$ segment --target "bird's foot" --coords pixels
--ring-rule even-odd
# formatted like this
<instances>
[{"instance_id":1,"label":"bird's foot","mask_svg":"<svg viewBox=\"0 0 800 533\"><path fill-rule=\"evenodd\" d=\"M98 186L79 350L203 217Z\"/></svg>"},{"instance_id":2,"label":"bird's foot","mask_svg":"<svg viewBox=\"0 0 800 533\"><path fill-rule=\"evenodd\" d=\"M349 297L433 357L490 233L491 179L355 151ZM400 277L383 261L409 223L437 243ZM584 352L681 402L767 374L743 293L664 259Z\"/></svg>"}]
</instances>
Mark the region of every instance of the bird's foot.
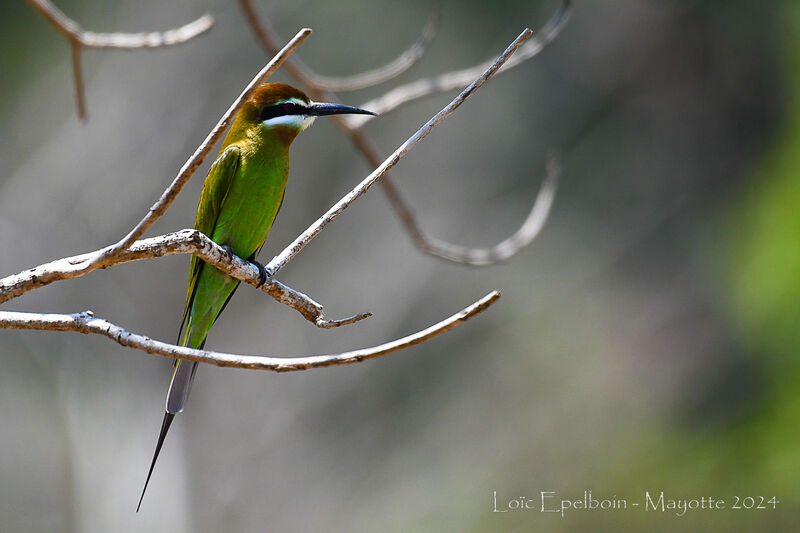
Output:
<instances>
[{"instance_id":1,"label":"bird's foot","mask_svg":"<svg viewBox=\"0 0 800 533\"><path fill-rule=\"evenodd\" d=\"M250 259L250 262L255 265L259 272L259 279L258 283L256 287L259 288L265 284L269 276L268 272L263 264L253 259Z\"/></svg>"},{"instance_id":2,"label":"bird's foot","mask_svg":"<svg viewBox=\"0 0 800 533\"><path fill-rule=\"evenodd\" d=\"M227 258L229 262L233 260L234 254L231 246L226 244L221 246L224 251L225 251Z\"/></svg>"}]
</instances>

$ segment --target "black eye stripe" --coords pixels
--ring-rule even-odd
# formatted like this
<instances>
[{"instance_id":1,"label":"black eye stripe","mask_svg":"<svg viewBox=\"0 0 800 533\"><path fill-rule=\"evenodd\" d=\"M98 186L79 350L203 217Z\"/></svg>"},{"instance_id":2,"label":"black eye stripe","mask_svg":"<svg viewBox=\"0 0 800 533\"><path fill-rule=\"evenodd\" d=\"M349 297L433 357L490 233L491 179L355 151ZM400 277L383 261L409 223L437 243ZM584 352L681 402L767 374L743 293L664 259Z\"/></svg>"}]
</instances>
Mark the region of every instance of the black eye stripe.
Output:
<instances>
[{"instance_id":1,"label":"black eye stripe","mask_svg":"<svg viewBox=\"0 0 800 533\"><path fill-rule=\"evenodd\" d=\"M299 115L306 114L307 110L306 107L295 103L286 102L263 107L260 112L260 119L262 122L276 117L290 115Z\"/></svg>"}]
</instances>

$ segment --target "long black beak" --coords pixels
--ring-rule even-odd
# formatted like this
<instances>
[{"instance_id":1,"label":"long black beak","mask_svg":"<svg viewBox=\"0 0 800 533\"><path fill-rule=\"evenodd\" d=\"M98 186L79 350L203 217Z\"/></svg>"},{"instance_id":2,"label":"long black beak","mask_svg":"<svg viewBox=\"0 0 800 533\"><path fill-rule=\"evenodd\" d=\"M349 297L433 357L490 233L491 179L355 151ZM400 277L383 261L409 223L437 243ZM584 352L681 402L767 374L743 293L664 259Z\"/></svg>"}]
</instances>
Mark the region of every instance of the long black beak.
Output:
<instances>
[{"instance_id":1,"label":"long black beak","mask_svg":"<svg viewBox=\"0 0 800 533\"><path fill-rule=\"evenodd\" d=\"M339 114L362 114L375 116L376 114L370 111L355 107L340 104L328 103L316 103L316 102L309 105L305 114L312 116L323 116Z\"/></svg>"}]
</instances>

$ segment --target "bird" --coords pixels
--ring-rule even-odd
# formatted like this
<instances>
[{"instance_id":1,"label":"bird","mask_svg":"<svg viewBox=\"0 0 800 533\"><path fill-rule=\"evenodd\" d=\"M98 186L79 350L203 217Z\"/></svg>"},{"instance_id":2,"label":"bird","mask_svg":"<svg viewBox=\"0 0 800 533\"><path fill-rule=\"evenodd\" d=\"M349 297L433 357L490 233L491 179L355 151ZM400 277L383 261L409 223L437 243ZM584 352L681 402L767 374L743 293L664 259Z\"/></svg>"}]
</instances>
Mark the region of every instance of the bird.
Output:
<instances>
[{"instance_id":1,"label":"bird","mask_svg":"<svg viewBox=\"0 0 800 533\"><path fill-rule=\"evenodd\" d=\"M257 88L238 112L208 173L201 192L194 227L223 247L227 252L249 260L259 268L259 286L267 280L265 267L255 260L267 237L283 201L289 170L289 149L296 136L311 125L318 116L342 114L376 114L366 110L336 103L314 102L300 90L283 83L266 83ZM176 344L202 350L211 328L241 282L192 255L185 306ZM153 457L137 508L138 512L168 431L175 416L183 410L199 363L176 359L167 395L165 412Z\"/></svg>"}]
</instances>

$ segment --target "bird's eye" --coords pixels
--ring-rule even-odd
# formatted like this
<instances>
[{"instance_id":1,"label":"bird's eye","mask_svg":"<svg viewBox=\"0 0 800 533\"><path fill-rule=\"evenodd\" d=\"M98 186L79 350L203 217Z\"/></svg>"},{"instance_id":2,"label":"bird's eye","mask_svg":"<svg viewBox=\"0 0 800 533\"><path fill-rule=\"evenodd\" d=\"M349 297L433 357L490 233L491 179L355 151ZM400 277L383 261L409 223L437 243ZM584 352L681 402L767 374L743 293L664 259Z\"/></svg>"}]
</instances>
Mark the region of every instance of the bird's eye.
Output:
<instances>
[{"instance_id":1,"label":"bird's eye","mask_svg":"<svg viewBox=\"0 0 800 533\"><path fill-rule=\"evenodd\" d=\"M281 116L299 114L303 114L303 107L297 104L288 102L276 104L262 107L260 111L260 119L262 122L269 119Z\"/></svg>"}]
</instances>

